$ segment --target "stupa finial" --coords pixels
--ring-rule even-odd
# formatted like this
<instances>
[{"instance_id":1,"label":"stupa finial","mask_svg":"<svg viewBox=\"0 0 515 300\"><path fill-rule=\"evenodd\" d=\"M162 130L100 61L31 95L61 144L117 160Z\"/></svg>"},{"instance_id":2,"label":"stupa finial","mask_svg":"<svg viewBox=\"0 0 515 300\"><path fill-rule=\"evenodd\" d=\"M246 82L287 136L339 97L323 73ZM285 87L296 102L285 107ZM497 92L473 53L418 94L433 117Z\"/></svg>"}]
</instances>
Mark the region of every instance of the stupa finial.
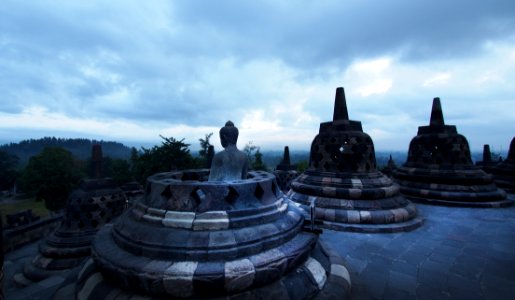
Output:
<instances>
[{"instance_id":1,"label":"stupa finial","mask_svg":"<svg viewBox=\"0 0 515 300\"><path fill-rule=\"evenodd\" d=\"M483 150L483 163L491 162L491 155L490 146L487 144L485 144Z\"/></svg>"},{"instance_id":2,"label":"stupa finial","mask_svg":"<svg viewBox=\"0 0 515 300\"><path fill-rule=\"evenodd\" d=\"M349 120L345 96L344 89L343 87L338 87L336 90L334 109L333 117L333 121L342 120Z\"/></svg>"},{"instance_id":3,"label":"stupa finial","mask_svg":"<svg viewBox=\"0 0 515 300\"><path fill-rule=\"evenodd\" d=\"M103 174L102 173L102 161L103 159L102 148L100 144L94 144L92 147L92 158L93 178L101 178Z\"/></svg>"},{"instance_id":4,"label":"stupa finial","mask_svg":"<svg viewBox=\"0 0 515 300\"><path fill-rule=\"evenodd\" d=\"M511 160L515 160L515 137L513 137L512 141L511 141L509 150L507 159Z\"/></svg>"},{"instance_id":5,"label":"stupa finial","mask_svg":"<svg viewBox=\"0 0 515 300\"><path fill-rule=\"evenodd\" d=\"M291 164L290 161L289 147L287 146L284 147L283 159L281 163L282 164L286 165L290 165Z\"/></svg>"},{"instance_id":6,"label":"stupa finial","mask_svg":"<svg viewBox=\"0 0 515 300\"><path fill-rule=\"evenodd\" d=\"M441 126L445 125L443 115L440 99L439 97L435 97L433 100L431 115L430 120L430 126Z\"/></svg>"}]
</instances>

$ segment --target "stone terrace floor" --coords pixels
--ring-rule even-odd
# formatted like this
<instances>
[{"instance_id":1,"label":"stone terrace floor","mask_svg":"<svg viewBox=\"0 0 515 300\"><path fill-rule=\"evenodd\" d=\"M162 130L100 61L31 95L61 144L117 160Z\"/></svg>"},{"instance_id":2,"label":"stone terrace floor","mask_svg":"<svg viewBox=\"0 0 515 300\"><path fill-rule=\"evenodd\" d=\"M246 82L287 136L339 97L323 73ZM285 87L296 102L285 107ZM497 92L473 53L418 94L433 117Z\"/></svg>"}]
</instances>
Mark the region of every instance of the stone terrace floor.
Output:
<instances>
[{"instance_id":1,"label":"stone terrace floor","mask_svg":"<svg viewBox=\"0 0 515 300\"><path fill-rule=\"evenodd\" d=\"M352 299L515 299L515 207L496 209L459 208L423 205L418 205L419 212L425 219L425 223L419 228L409 233L379 234L349 233L325 230L321 238L345 258L352 282ZM59 277L52 277L36 285L32 285L24 289L18 289L13 286L12 277L15 272L21 270L23 263L34 256L37 250L37 242L7 254L5 258L5 279L6 299L30 299L47 298L65 278Z\"/></svg>"},{"instance_id":2,"label":"stone terrace floor","mask_svg":"<svg viewBox=\"0 0 515 300\"><path fill-rule=\"evenodd\" d=\"M409 233L379 234L348 233L325 230L321 237L338 251L346 261L352 283L352 299L515 299L515 207L496 209L459 208L438 206L417 205L420 214L425 218L425 223L419 228Z\"/></svg>"}]
</instances>

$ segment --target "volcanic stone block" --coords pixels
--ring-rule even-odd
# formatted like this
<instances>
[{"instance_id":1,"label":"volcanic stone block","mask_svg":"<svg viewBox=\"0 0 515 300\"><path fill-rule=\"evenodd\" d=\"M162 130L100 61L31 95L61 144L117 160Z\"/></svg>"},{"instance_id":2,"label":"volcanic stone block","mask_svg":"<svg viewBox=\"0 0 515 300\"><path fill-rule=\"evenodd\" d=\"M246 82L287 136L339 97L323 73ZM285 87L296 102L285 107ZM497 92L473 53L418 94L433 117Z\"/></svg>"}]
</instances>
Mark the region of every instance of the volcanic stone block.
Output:
<instances>
[{"instance_id":1,"label":"volcanic stone block","mask_svg":"<svg viewBox=\"0 0 515 300\"><path fill-rule=\"evenodd\" d=\"M412 200L425 203L455 206L488 207L502 207L512 205L513 201L507 199L504 191L497 188L493 181L493 176L486 173L478 167L473 165L467 139L457 132L456 125L445 125L439 97L434 99L429 126L420 126L417 135L411 141L406 163L394 172L394 176L401 187L401 193Z\"/></svg>"},{"instance_id":2,"label":"volcanic stone block","mask_svg":"<svg viewBox=\"0 0 515 300\"><path fill-rule=\"evenodd\" d=\"M369 135L363 132L361 122L349 120L344 92L343 88L337 88L336 92L333 121L320 124L319 134L314 138L311 147L309 167L305 172L292 182L288 197L301 205L308 214L313 206L316 220L322 222L323 227L340 230L375 232L381 231L388 232L411 230L421 225L423 220L418 217L414 205L400 195L398 186L390 179L376 169L374 145Z\"/></svg>"}]
</instances>

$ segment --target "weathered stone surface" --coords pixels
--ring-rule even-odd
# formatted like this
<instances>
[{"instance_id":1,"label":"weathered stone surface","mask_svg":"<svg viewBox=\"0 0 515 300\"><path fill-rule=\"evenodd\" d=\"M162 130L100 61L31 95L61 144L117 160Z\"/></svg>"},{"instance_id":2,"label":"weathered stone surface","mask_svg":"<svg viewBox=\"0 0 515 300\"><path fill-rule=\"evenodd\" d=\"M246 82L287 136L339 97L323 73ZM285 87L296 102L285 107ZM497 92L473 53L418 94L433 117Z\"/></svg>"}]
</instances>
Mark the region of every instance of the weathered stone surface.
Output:
<instances>
[{"instance_id":1,"label":"weathered stone surface","mask_svg":"<svg viewBox=\"0 0 515 300\"><path fill-rule=\"evenodd\" d=\"M153 175L148 178L144 198L133 206L114 225L105 227L99 231L91 248L94 265L88 264L80 273L75 293L84 299L104 298L108 295L119 295L120 290L126 291L127 297L180 298L271 299L275 297L298 299L310 299L327 288L333 290L339 287L332 279L331 264L342 264L326 254L329 250L317 244L318 235L303 230L304 219L302 211L284 196L278 187L274 175L264 172L245 172L244 179L224 177L224 181L209 180L209 170L186 170ZM224 146L224 138L236 142L222 130L221 135ZM221 174L227 175L223 169L224 162L215 177ZM220 159L231 155L228 150ZM215 156L213 167L217 164Z\"/></svg>"},{"instance_id":2,"label":"weathered stone surface","mask_svg":"<svg viewBox=\"0 0 515 300\"><path fill-rule=\"evenodd\" d=\"M412 204L399 195L399 187L390 179L376 169L376 164L374 146L371 138L362 129L361 122L349 120L343 88L337 88L336 93L333 121L321 123L319 133L314 139L311 146L309 169L291 183L291 189L288 193L288 197L299 204L309 213L310 207L315 206L315 218L328 228L344 230L348 229L353 230L361 226L361 231L395 231L410 230L422 224L422 219L417 217L416 210ZM391 209L395 209L396 215L405 217L389 217L392 213ZM374 229L373 224L382 224ZM343 224L335 227L334 224Z\"/></svg>"},{"instance_id":3,"label":"weathered stone surface","mask_svg":"<svg viewBox=\"0 0 515 300\"><path fill-rule=\"evenodd\" d=\"M496 187L493 183L493 177L472 164L471 156L467 139L457 132L456 125L445 125L439 97L434 98L429 126L420 126L417 135L411 141L406 163L394 172L394 176L401 187L401 193L412 200L421 202L454 206L496 207L509 205L513 202L506 199L506 193Z\"/></svg>"},{"instance_id":4,"label":"weathered stone surface","mask_svg":"<svg viewBox=\"0 0 515 300\"><path fill-rule=\"evenodd\" d=\"M262 286L276 286L274 282L284 280L284 293L298 293L311 297L326 286L326 277L331 276L329 264L325 269L312 261L306 264L316 244L316 235L301 232L302 220L302 213L285 198L283 194L272 191L273 176L259 173L251 173L247 184L255 188L257 182L251 178L260 178L257 184L264 180L272 182L260 185L270 190L271 195L278 195L275 201L269 204L262 204L253 193L252 205L242 210L196 212L163 211L162 209L150 206L148 201L137 204L114 225L106 227L99 232L93 246L93 257L100 273L85 273L81 276L94 276L98 279L99 274L106 278L115 278L111 281L121 288L135 293L161 297L167 295L175 297L211 297L234 293L249 293L253 295L275 294L274 289L264 290ZM77 291L88 298L101 297L100 289L95 288L90 290L93 281L81 277ZM303 287L294 292L288 290L294 287L287 284L300 281L311 282L312 286ZM167 222L177 222L174 220L184 220L193 226L166 226ZM216 225L203 228L195 228L195 222L210 224L210 220ZM231 217L236 220L247 219L245 226L241 227L241 221L231 221ZM144 215L138 218L130 211L137 211ZM103 281L98 282L94 279L95 286L108 284ZM160 179L169 182L170 175ZM105 291L111 293L115 287L111 287ZM302 279L303 275L314 279Z\"/></svg>"},{"instance_id":5,"label":"weathered stone surface","mask_svg":"<svg viewBox=\"0 0 515 300\"><path fill-rule=\"evenodd\" d=\"M33 281L38 281L67 270L80 266L89 255L91 242L96 232L103 226L120 215L124 210L127 204L127 199L123 191L117 187L114 181L109 178L96 178L82 181L78 189L74 190L68 198L64 217L59 228L49 236L43 240L39 247L39 254L24 266L23 275ZM92 150L93 156L93 168L98 176L102 171L101 160L101 149L99 145L95 145Z\"/></svg>"},{"instance_id":6,"label":"weathered stone surface","mask_svg":"<svg viewBox=\"0 0 515 300\"><path fill-rule=\"evenodd\" d=\"M277 183L279 187L283 192L287 192L290 188L291 183L294 179L300 175L300 173L296 171L296 165L292 165L290 161L289 147L285 146L283 155L283 159L281 161L277 166L273 173L276 177Z\"/></svg>"},{"instance_id":7,"label":"weathered stone surface","mask_svg":"<svg viewBox=\"0 0 515 300\"><path fill-rule=\"evenodd\" d=\"M393 173L397 168L397 166L394 161L391 155L390 155L386 166L382 169L381 168L381 172L390 177L394 176L393 175Z\"/></svg>"},{"instance_id":8,"label":"weathered stone surface","mask_svg":"<svg viewBox=\"0 0 515 300\"><path fill-rule=\"evenodd\" d=\"M224 127L220 131L220 137L221 143L224 148L224 150L214 155L211 165L211 171L209 175L209 181L228 181L245 179L248 168L248 159L246 154L238 149L236 145L239 133L238 130L231 121L227 121Z\"/></svg>"}]
</instances>

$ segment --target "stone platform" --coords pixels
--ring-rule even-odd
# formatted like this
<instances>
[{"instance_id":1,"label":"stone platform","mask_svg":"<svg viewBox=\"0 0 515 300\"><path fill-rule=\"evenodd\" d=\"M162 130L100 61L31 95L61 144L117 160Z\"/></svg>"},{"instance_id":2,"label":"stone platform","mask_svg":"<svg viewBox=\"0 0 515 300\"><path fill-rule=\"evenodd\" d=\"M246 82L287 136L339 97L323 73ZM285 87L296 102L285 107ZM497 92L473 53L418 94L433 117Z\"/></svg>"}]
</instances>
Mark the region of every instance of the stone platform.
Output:
<instances>
[{"instance_id":1,"label":"stone platform","mask_svg":"<svg viewBox=\"0 0 515 300\"><path fill-rule=\"evenodd\" d=\"M387 300L408 299L432 300L437 299L508 299L515 294L515 234L515 206L500 210L481 210L473 208L451 207L418 204L419 214L425 218L425 225L417 230L405 233L371 234L325 230L319 239L343 258L352 278L351 299L383 299ZM52 299L61 285L70 286L71 281L76 280L77 274L63 273L23 288L16 287L12 280L13 274L20 272L25 262L36 254L38 243L33 243L12 252L7 253L5 257L5 285L6 299ZM61 289L60 299L73 299L73 289Z\"/></svg>"}]
</instances>

